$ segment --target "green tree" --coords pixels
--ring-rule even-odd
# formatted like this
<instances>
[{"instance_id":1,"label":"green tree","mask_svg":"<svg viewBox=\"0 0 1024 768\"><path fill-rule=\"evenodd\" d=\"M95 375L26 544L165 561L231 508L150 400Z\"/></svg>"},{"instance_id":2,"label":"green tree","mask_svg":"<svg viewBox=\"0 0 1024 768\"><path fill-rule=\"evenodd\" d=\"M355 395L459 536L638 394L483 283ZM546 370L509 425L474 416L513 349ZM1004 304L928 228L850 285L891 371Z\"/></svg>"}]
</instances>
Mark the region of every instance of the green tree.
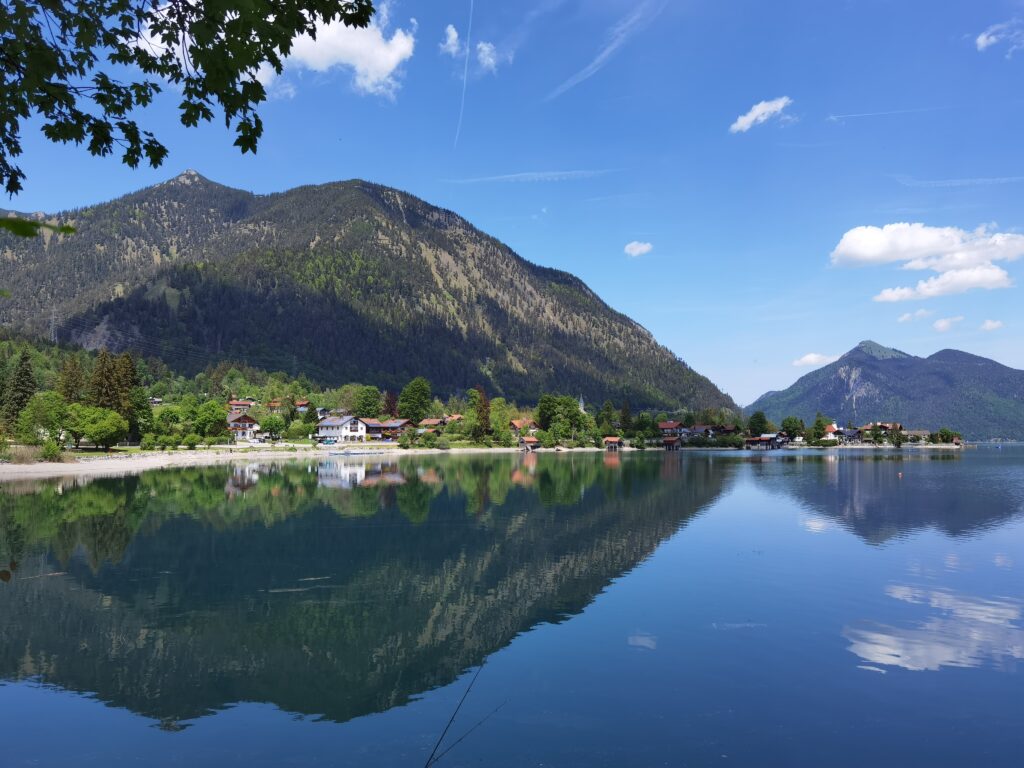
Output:
<instances>
[{"instance_id":1,"label":"green tree","mask_svg":"<svg viewBox=\"0 0 1024 768\"><path fill-rule=\"evenodd\" d=\"M769 424L767 417L763 411L757 411L750 416L747 427L749 434L753 436L758 436L767 433Z\"/></svg>"},{"instance_id":2,"label":"green tree","mask_svg":"<svg viewBox=\"0 0 1024 768\"><path fill-rule=\"evenodd\" d=\"M129 428L128 421L114 410L105 408L94 407L89 410L85 425L85 438L95 445L99 446L108 451L119 441L127 436Z\"/></svg>"},{"instance_id":3,"label":"green tree","mask_svg":"<svg viewBox=\"0 0 1024 768\"><path fill-rule=\"evenodd\" d=\"M433 397L430 384L424 377L416 377L405 386L398 398L397 405L399 417L410 419L413 423L417 423L426 417L431 407Z\"/></svg>"},{"instance_id":4,"label":"green tree","mask_svg":"<svg viewBox=\"0 0 1024 768\"><path fill-rule=\"evenodd\" d=\"M611 430L619 414L618 414L610 400L606 400L603 404L596 418L598 425L604 430Z\"/></svg>"},{"instance_id":5,"label":"green tree","mask_svg":"<svg viewBox=\"0 0 1024 768\"><path fill-rule=\"evenodd\" d=\"M58 380L58 391L63 397L67 403L78 403L83 401L87 394L87 383L84 371L77 355L69 355L64 360Z\"/></svg>"},{"instance_id":6,"label":"green tree","mask_svg":"<svg viewBox=\"0 0 1024 768\"><path fill-rule=\"evenodd\" d=\"M96 359L89 384L89 404L101 408L118 411L121 406L121 393L117 382L118 366L114 358L106 349L102 349Z\"/></svg>"},{"instance_id":7,"label":"green tree","mask_svg":"<svg viewBox=\"0 0 1024 768\"><path fill-rule=\"evenodd\" d=\"M131 353L125 352L114 359L113 371L119 407L114 409L131 422L131 415L133 408L132 392L137 388L139 383L137 369Z\"/></svg>"},{"instance_id":8,"label":"green tree","mask_svg":"<svg viewBox=\"0 0 1024 768\"><path fill-rule=\"evenodd\" d=\"M814 422L811 429L811 436L813 440L821 440L826 433L827 428L831 422L823 416L822 412L817 412Z\"/></svg>"},{"instance_id":9,"label":"green tree","mask_svg":"<svg viewBox=\"0 0 1024 768\"><path fill-rule=\"evenodd\" d=\"M883 430L880 424L874 423L871 428L870 433L871 440L876 444L882 444L884 436Z\"/></svg>"},{"instance_id":10,"label":"green tree","mask_svg":"<svg viewBox=\"0 0 1024 768\"><path fill-rule=\"evenodd\" d=\"M152 407L145 389L136 385L128 394L128 409L125 415L129 423L129 440L139 440L143 434L152 430L154 422Z\"/></svg>"},{"instance_id":11,"label":"green tree","mask_svg":"<svg viewBox=\"0 0 1024 768\"><path fill-rule=\"evenodd\" d=\"M174 406L164 406L156 416L155 421L161 435L167 435L176 432L178 426L181 422L181 415L179 409Z\"/></svg>"},{"instance_id":12,"label":"green tree","mask_svg":"<svg viewBox=\"0 0 1024 768\"><path fill-rule=\"evenodd\" d=\"M542 394L538 401L535 419L540 429L545 431L549 430L552 423L558 411L558 398L551 394Z\"/></svg>"},{"instance_id":13,"label":"green tree","mask_svg":"<svg viewBox=\"0 0 1024 768\"><path fill-rule=\"evenodd\" d=\"M619 411L620 427L623 432L628 434L633 431L633 419L630 404L628 399L623 401Z\"/></svg>"},{"instance_id":14,"label":"green tree","mask_svg":"<svg viewBox=\"0 0 1024 768\"><path fill-rule=\"evenodd\" d=\"M73 403L68 406L65 424L65 430L73 442L76 449L80 447L80 443L86 433L86 427L90 417L90 412L94 409L90 406L85 405L81 403Z\"/></svg>"},{"instance_id":15,"label":"green tree","mask_svg":"<svg viewBox=\"0 0 1024 768\"><path fill-rule=\"evenodd\" d=\"M271 4L212 0L204 2L155 2L151 0L68 0L42 3L31 0L5 0L0 15L0 68L5 94L0 104L0 182L9 194L20 192L25 174L12 160L21 154L22 121L33 120L51 142L83 144L91 155L106 156L119 150L123 162L134 168L144 159L154 168L162 163L168 152L153 133L139 126L131 113L149 105L168 82L180 95L180 121L189 128L214 119L216 109L237 135L234 143L244 152L255 152L263 124L256 110L267 94L257 75L264 64L278 73L295 40L304 35L315 37L319 26L335 22L351 27L367 27L374 12L372 0L282 0Z\"/></svg>"},{"instance_id":16,"label":"green tree","mask_svg":"<svg viewBox=\"0 0 1024 768\"><path fill-rule=\"evenodd\" d=\"M20 414L37 390L37 382L28 350L23 350L19 356L15 369L9 381L5 391L3 414L5 423L12 427L16 425Z\"/></svg>"},{"instance_id":17,"label":"green tree","mask_svg":"<svg viewBox=\"0 0 1024 768\"><path fill-rule=\"evenodd\" d=\"M369 385L361 387L355 399L353 411L354 415L360 418L373 418L381 415L381 393L376 387Z\"/></svg>"},{"instance_id":18,"label":"green tree","mask_svg":"<svg viewBox=\"0 0 1024 768\"><path fill-rule=\"evenodd\" d=\"M283 418L277 415L271 414L260 422L261 428L269 434L272 440L279 438L285 429L285 423Z\"/></svg>"},{"instance_id":19,"label":"green tree","mask_svg":"<svg viewBox=\"0 0 1024 768\"><path fill-rule=\"evenodd\" d=\"M17 422L19 438L28 443L33 444L62 440L67 414L67 403L59 392L45 391L34 394L21 412Z\"/></svg>"},{"instance_id":20,"label":"green tree","mask_svg":"<svg viewBox=\"0 0 1024 768\"><path fill-rule=\"evenodd\" d=\"M793 416L788 416L783 419L781 428L791 440L804 434L805 430L805 426L803 420Z\"/></svg>"},{"instance_id":21,"label":"green tree","mask_svg":"<svg viewBox=\"0 0 1024 768\"><path fill-rule=\"evenodd\" d=\"M202 436L211 437L223 434L226 430L226 414L224 405L219 401L210 399L203 403L197 408L193 426L196 432Z\"/></svg>"},{"instance_id":22,"label":"green tree","mask_svg":"<svg viewBox=\"0 0 1024 768\"><path fill-rule=\"evenodd\" d=\"M475 422L473 426L472 437L478 441L483 439L491 432L490 407L490 402L482 385L478 385L475 389L477 396L475 399Z\"/></svg>"}]
</instances>

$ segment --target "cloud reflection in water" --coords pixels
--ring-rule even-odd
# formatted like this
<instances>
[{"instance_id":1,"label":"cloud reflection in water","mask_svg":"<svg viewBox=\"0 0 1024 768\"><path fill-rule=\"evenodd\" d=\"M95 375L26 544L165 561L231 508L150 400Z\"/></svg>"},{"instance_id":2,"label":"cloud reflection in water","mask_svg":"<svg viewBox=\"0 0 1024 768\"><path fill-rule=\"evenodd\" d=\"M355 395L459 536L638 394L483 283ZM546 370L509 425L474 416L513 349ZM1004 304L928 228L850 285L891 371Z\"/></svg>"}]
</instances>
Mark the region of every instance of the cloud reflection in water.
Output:
<instances>
[{"instance_id":1,"label":"cloud reflection in water","mask_svg":"<svg viewBox=\"0 0 1024 768\"><path fill-rule=\"evenodd\" d=\"M922 589L906 585L891 585L885 589L888 596L907 603L926 606L942 613L931 617L915 627L903 628L879 624L845 628L843 634L850 643L849 650L871 664L901 667L911 671L938 670L944 667L978 667L989 661L1015 665L1015 661L1024 659L1024 630L1020 625L1022 606L1020 601L1009 598L987 599L941 590Z\"/></svg>"}]
</instances>

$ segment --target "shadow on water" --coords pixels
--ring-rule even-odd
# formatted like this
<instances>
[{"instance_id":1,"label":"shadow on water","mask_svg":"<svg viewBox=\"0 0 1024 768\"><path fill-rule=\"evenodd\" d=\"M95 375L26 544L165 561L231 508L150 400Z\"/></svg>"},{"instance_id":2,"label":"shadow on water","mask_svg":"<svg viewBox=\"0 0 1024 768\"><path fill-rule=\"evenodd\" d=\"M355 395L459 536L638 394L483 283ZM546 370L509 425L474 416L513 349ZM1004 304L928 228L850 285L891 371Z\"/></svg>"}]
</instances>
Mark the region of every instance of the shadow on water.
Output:
<instances>
[{"instance_id":1,"label":"shadow on water","mask_svg":"<svg viewBox=\"0 0 1024 768\"><path fill-rule=\"evenodd\" d=\"M285 710L342 721L397 706L425 691L448 683L540 622L558 622L579 613L614 579L636 567L660 544L720 496L735 473L728 466L661 453L610 462L603 455L437 457L386 464L358 461L177 469L115 479L50 482L0 492L0 560L14 560L17 569L0 591L0 680L38 679L160 720L167 729L239 701L269 701Z\"/></svg>"}]
</instances>

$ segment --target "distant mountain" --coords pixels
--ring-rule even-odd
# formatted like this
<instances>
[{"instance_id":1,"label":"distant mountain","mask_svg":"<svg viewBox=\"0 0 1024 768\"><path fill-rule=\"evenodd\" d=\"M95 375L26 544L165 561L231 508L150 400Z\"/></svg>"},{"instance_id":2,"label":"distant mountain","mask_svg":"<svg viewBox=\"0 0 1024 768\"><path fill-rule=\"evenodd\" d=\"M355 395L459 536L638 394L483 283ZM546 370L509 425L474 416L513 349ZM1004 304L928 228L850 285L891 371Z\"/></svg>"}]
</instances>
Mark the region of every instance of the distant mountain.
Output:
<instances>
[{"instance_id":1,"label":"distant mountain","mask_svg":"<svg viewBox=\"0 0 1024 768\"><path fill-rule=\"evenodd\" d=\"M325 384L359 381L396 389L415 375L426 375L442 393L483 383L491 393L529 401L545 390L581 394L590 402L628 398L635 407L736 407L731 399L654 339L645 328L609 307L574 275L532 264L454 214L396 190L361 181L333 183L262 196L221 186L190 170L169 181L106 203L45 218L77 227L71 236L46 234L32 241L0 236L0 283L12 296L0 303L0 321L12 327L46 333L92 348L128 349L160 358L189 374L225 358L295 374L302 372Z\"/></svg>"},{"instance_id":2,"label":"distant mountain","mask_svg":"<svg viewBox=\"0 0 1024 768\"><path fill-rule=\"evenodd\" d=\"M1024 440L1024 371L1015 370L988 359L955 350L943 350L925 358L916 357L866 340L833 363L807 374L785 391L766 393L744 410L749 413L760 410L776 423L790 414L809 422L819 411L843 425L850 421L858 426L869 421L900 421L909 428L934 429L946 426L961 432L970 439L1014 438Z\"/></svg>"}]
</instances>

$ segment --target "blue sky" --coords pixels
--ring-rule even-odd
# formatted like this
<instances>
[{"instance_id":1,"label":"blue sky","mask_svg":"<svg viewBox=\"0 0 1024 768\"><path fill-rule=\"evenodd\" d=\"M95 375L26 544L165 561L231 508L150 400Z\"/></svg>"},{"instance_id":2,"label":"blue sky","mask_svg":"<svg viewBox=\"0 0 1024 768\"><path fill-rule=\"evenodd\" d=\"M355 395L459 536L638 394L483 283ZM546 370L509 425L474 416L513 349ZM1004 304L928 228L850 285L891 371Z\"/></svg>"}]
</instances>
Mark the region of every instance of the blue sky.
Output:
<instances>
[{"instance_id":1,"label":"blue sky","mask_svg":"<svg viewBox=\"0 0 1024 768\"><path fill-rule=\"evenodd\" d=\"M164 179L190 167L221 183L262 192L357 177L395 186L459 213L533 262L571 271L742 403L789 384L807 371L867 338L923 356L951 346L1024 368L1020 282L1024 275L1024 165L1020 139L1024 115L1024 3L1014 0L935 3L924 0L790 1L534 0L520 3L474 2L470 34L470 0L394 0L372 30L325 33L298 48L282 76L267 81L272 97L262 110L266 132L257 156L240 156L221 124L187 130L176 125L173 93L141 116L172 150L164 168L136 170L47 143L30 128L24 137L26 189L9 207L49 211L101 201Z\"/></svg>"}]
</instances>

